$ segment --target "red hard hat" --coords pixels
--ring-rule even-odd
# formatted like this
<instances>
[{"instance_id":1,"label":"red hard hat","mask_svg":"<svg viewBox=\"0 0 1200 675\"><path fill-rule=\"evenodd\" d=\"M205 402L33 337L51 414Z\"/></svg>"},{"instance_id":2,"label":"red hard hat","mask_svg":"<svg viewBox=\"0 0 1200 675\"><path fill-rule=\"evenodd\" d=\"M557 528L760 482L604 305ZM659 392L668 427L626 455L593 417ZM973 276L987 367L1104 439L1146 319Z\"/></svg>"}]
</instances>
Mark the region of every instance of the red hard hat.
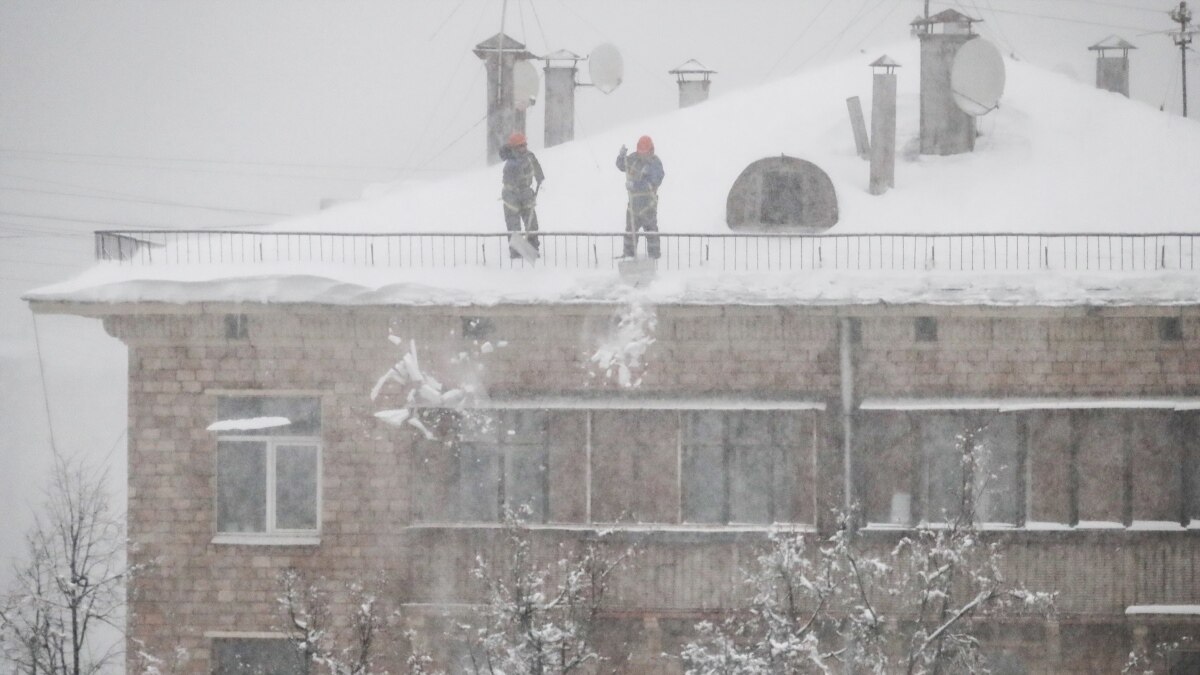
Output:
<instances>
[{"instance_id":1,"label":"red hard hat","mask_svg":"<svg viewBox=\"0 0 1200 675\"><path fill-rule=\"evenodd\" d=\"M514 147L528 144L526 137L523 133L517 132L513 132L508 139L508 145Z\"/></svg>"},{"instance_id":2,"label":"red hard hat","mask_svg":"<svg viewBox=\"0 0 1200 675\"><path fill-rule=\"evenodd\" d=\"M636 148L638 153L643 154L650 154L654 152L654 145L652 140L648 135L644 135L639 138Z\"/></svg>"}]
</instances>

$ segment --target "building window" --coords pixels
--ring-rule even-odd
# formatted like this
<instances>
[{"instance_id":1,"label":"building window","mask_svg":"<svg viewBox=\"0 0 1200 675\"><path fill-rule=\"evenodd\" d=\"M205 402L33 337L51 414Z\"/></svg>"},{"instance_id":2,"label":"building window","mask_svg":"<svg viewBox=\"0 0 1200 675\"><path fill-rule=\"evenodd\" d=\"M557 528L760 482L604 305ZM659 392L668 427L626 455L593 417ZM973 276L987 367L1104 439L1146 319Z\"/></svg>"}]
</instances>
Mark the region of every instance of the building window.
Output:
<instances>
[{"instance_id":1,"label":"building window","mask_svg":"<svg viewBox=\"0 0 1200 675\"><path fill-rule=\"evenodd\" d=\"M752 523L797 522L799 513L797 488L802 482L801 448L806 445L797 414L772 411L696 411L684 413L682 445L682 514L684 522L707 523Z\"/></svg>"},{"instance_id":2,"label":"building window","mask_svg":"<svg viewBox=\"0 0 1200 675\"><path fill-rule=\"evenodd\" d=\"M1079 407L1049 406L1045 409L1019 411L863 410L857 427L856 496L864 506L869 523L908 525L924 522L947 522L969 508L977 523L1042 526L1049 524L1090 528L1178 529L1200 518L1200 413L1166 409L1103 408L1093 401Z\"/></svg>"},{"instance_id":3,"label":"building window","mask_svg":"<svg viewBox=\"0 0 1200 675\"><path fill-rule=\"evenodd\" d=\"M532 522L546 522L548 512L548 467L549 463L548 412L544 410L506 410L494 412L481 419L476 415L467 423L459 424L457 450L457 519L464 521L497 521L507 509Z\"/></svg>"},{"instance_id":4,"label":"building window","mask_svg":"<svg viewBox=\"0 0 1200 675\"><path fill-rule=\"evenodd\" d=\"M212 640L212 655L211 662L213 675L306 675L309 671L302 652L287 638L218 638Z\"/></svg>"},{"instance_id":5,"label":"building window","mask_svg":"<svg viewBox=\"0 0 1200 675\"><path fill-rule=\"evenodd\" d=\"M937 319L933 317L917 317L915 320L915 340L918 342L936 342L938 339L938 330Z\"/></svg>"},{"instance_id":6,"label":"building window","mask_svg":"<svg viewBox=\"0 0 1200 675\"><path fill-rule=\"evenodd\" d=\"M319 532L321 454L320 431L320 400L314 397L235 396L218 398L218 421L208 428L218 433L216 515L218 535L262 537L314 536Z\"/></svg>"},{"instance_id":7,"label":"building window","mask_svg":"<svg viewBox=\"0 0 1200 675\"><path fill-rule=\"evenodd\" d=\"M246 315L242 314L228 314L224 316L225 334L225 338L233 340L242 340L248 338L248 321Z\"/></svg>"},{"instance_id":8,"label":"building window","mask_svg":"<svg viewBox=\"0 0 1200 675\"><path fill-rule=\"evenodd\" d=\"M1023 503L1021 439L1021 428L1016 416L970 411L871 411L863 413L860 426L860 481L858 489L868 522L903 526L924 522L932 523L949 522L966 514L975 522L1012 525L1020 522Z\"/></svg>"},{"instance_id":9,"label":"building window","mask_svg":"<svg viewBox=\"0 0 1200 675\"><path fill-rule=\"evenodd\" d=\"M1183 341L1182 323L1180 317L1161 317L1158 322L1158 331L1160 340L1165 341Z\"/></svg>"}]
</instances>

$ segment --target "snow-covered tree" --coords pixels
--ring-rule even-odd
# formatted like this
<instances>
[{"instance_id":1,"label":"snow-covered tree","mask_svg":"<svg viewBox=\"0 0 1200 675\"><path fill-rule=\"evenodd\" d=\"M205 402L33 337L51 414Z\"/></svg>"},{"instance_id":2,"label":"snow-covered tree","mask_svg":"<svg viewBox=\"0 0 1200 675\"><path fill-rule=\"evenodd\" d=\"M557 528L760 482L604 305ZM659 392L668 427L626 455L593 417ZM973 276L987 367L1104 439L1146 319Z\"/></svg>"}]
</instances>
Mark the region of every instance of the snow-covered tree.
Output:
<instances>
[{"instance_id":1,"label":"snow-covered tree","mask_svg":"<svg viewBox=\"0 0 1200 675\"><path fill-rule=\"evenodd\" d=\"M481 557L477 561L474 572L486 588L487 598L477 622L465 628L474 639L464 669L476 675L545 675L578 672L601 659L593 644L596 620L612 575L632 553L631 548L613 556L597 542L580 542L575 545L562 544L558 560L542 565L535 558L529 530L519 515L509 512L505 517L500 558L494 567Z\"/></svg>"},{"instance_id":2,"label":"snow-covered tree","mask_svg":"<svg viewBox=\"0 0 1200 675\"><path fill-rule=\"evenodd\" d=\"M1181 650L1193 646L1197 641L1190 636L1183 636L1177 639L1160 641L1148 647L1137 648L1131 651L1121 672L1126 675L1155 675L1161 673L1176 672L1171 669L1171 661L1173 656L1177 656Z\"/></svg>"},{"instance_id":3,"label":"snow-covered tree","mask_svg":"<svg viewBox=\"0 0 1200 675\"><path fill-rule=\"evenodd\" d=\"M325 579L310 580L298 570L290 568L279 574L280 595L278 601L282 622L282 629L303 657L304 662L323 670L331 675L379 675L374 662L384 641L383 630L387 624L381 601L382 578L370 588L358 580L344 584L346 603L350 611L343 621L336 621Z\"/></svg>"},{"instance_id":4,"label":"snow-covered tree","mask_svg":"<svg viewBox=\"0 0 1200 675\"><path fill-rule=\"evenodd\" d=\"M185 648L179 645L168 655L160 656L147 650L144 641L134 639L135 649L129 661L129 672L133 675L175 675L184 672L191 659L191 653Z\"/></svg>"},{"instance_id":5,"label":"snow-covered tree","mask_svg":"<svg viewBox=\"0 0 1200 675\"><path fill-rule=\"evenodd\" d=\"M719 625L701 624L697 636L681 653L691 675L854 672L915 674L988 671L977 633L983 621L1008 616L1046 613L1052 608L1053 594L1030 591L1005 579L1001 567L1003 548L980 537L973 507L985 482L978 479L978 453L983 452L976 429L960 436L962 454L961 505L944 523L924 524L905 533L896 545L884 548L858 530L859 519L853 512L839 515L839 530L823 540L806 533L776 533L745 578L752 590L749 609Z\"/></svg>"},{"instance_id":6,"label":"snow-covered tree","mask_svg":"<svg viewBox=\"0 0 1200 675\"><path fill-rule=\"evenodd\" d=\"M26 537L25 559L15 567L15 577L8 592L0 598L0 661L9 663L13 672L34 675L85 675L101 671L121 656L119 634L107 641L101 636L107 630L122 631L125 581L131 571L125 565L123 520L113 507L105 472L80 462L58 458L55 462L43 505Z\"/></svg>"}]
</instances>

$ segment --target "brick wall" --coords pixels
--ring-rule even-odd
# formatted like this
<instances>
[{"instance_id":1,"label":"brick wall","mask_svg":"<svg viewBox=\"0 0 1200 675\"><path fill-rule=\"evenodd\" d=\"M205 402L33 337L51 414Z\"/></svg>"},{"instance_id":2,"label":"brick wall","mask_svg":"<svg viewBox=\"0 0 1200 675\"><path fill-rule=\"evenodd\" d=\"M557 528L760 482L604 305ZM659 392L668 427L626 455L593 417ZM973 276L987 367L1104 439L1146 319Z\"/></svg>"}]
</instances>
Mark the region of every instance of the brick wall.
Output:
<instances>
[{"instance_id":1,"label":"brick wall","mask_svg":"<svg viewBox=\"0 0 1200 675\"><path fill-rule=\"evenodd\" d=\"M477 360L485 366L482 382L496 395L619 394L617 383L589 374L589 358L613 322L612 307L353 310L299 307L247 313L244 338L231 333L221 310L106 317L107 330L130 345L129 523L136 562L155 562L135 584L129 634L161 654L180 644L195 653L190 672L208 672L206 633L273 631L278 571L291 565L340 583L383 571L396 580L395 599L406 601L470 599L474 586L466 574L494 529L411 527L444 495L444 485L415 479L445 457L407 430L392 429L371 415L396 400L369 401L370 388L400 354L387 335L414 340L426 369L457 381L467 375L454 357L489 340L497 349ZM839 321L849 315L859 322L854 353L856 401L869 397L1038 396L1178 396L1200 394L1200 311L1120 309L1089 313L1076 309L660 307L655 343L649 348L640 396L750 395L820 401L828 407L819 418L814 515L827 528L826 513L841 503ZM215 418L217 395L247 390L317 395L322 402L323 482L320 546L213 545L216 438L205 429ZM1067 624L1076 619L1122 625L1121 609L1130 603L1200 603L1200 547L1189 533L1072 532L1058 535L1014 534L1007 563L1020 578L1061 591ZM675 533L648 534L644 560L620 582L615 599L626 631L657 644L680 639L689 621L737 601L736 574L762 535ZM675 442L650 414L593 413L592 516L598 522L631 517L665 523L678 522L678 482L675 456L657 451ZM573 484L588 467L576 444L564 443L550 460L551 521L578 524L586 519L587 503ZM1032 458L1030 519L1062 519L1062 463ZM1182 316L1182 341L1162 340L1157 321L1167 315ZM1155 509L1154 499L1177 500L1179 494L1134 490L1133 510ZM579 415L559 417L559 438L581 438L586 426ZM484 338L463 337L464 317L490 318L492 329ZM937 341L917 341L916 316L937 318ZM1162 462L1163 448L1138 446L1137 462ZM579 537L577 530L554 531L544 537Z\"/></svg>"}]
</instances>

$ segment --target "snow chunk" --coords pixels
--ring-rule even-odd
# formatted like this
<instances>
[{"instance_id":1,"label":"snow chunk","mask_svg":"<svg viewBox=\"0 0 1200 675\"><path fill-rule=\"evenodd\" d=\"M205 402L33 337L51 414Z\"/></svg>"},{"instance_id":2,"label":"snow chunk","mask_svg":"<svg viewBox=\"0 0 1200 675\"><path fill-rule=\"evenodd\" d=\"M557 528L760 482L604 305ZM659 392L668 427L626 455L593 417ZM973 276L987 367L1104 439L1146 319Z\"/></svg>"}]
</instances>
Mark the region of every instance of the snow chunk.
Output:
<instances>
[{"instance_id":1,"label":"snow chunk","mask_svg":"<svg viewBox=\"0 0 1200 675\"><path fill-rule=\"evenodd\" d=\"M290 425L291 421L286 417L269 416L264 417L224 420L212 423L207 427L207 431L246 431L280 427Z\"/></svg>"},{"instance_id":2,"label":"snow chunk","mask_svg":"<svg viewBox=\"0 0 1200 675\"><path fill-rule=\"evenodd\" d=\"M380 419L386 423L393 426L401 426L410 417L411 413L408 409L393 409L374 412L374 416Z\"/></svg>"}]
</instances>

